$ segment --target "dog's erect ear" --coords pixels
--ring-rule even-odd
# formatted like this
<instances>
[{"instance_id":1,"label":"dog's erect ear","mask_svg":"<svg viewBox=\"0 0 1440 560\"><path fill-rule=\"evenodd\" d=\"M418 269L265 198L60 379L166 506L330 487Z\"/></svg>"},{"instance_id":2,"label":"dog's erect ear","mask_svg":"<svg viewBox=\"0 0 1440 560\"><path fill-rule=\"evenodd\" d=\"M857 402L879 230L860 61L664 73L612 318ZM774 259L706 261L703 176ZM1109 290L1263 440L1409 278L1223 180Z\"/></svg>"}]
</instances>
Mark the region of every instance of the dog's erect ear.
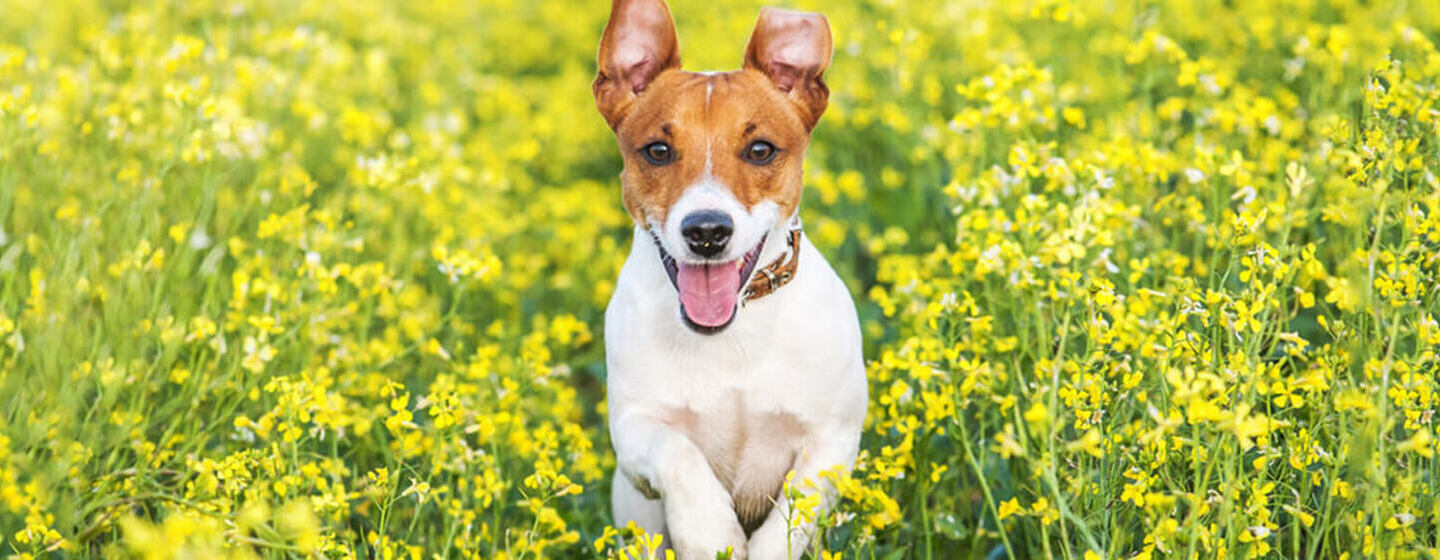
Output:
<instances>
[{"instance_id":1,"label":"dog's erect ear","mask_svg":"<svg viewBox=\"0 0 1440 560\"><path fill-rule=\"evenodd\" d=\"M746 51L744 67L764 72L779 90L787 94L800 110L807 127L813 128L827 106L829 91L822 78L831 58L833 41L827 19L820 13L792 11L763 7Z\"/></svg>"},{"instance_id":2,"label":"dog's erect ear","mask_svg":"<svg viewBox=\"0 0 1440 560\"><path fill-rule=\"evenodd\" d=\"M679 69L681 65L675 29L670 13L663 0L613 0L610 18L601 40L598 55L598 74L593 84L593 90L599 110L613 129L624 117L635 98L662 72L668 69Z\"/></svg>"}]
</instances>

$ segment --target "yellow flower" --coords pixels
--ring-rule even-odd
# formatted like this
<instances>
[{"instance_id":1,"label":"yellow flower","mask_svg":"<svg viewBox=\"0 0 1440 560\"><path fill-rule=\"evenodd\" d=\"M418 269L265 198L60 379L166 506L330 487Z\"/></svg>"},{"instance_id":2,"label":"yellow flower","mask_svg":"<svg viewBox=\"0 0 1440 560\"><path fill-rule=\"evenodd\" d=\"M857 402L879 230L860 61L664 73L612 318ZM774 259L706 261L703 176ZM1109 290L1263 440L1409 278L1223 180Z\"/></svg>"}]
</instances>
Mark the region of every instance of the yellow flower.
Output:
<instances>
[{"instance_id":1,"label":"yellow flower","mask_svg":"<svg viewBox=\"0 0 1440 560\"><path fill-rule=\"evenodd\" d=\"M1435 453L1435 441L1429 429L1427 428L1421 428L1413 433L1411 437L1396 446L1397 451L1406 453L1413 452L1427 459L1432 458Z\"/></svg>"},{"instance_id":2,"label":"yellow flower","mask_svg":"<svg viewBox=\"0 0 1440 560\"><path fill-rule=\"evenodd\" d=\"M1013 515L1023 512L1023 508L1019 504L1017 498L1012 498L1000 503L998 516L1001 521Z\"/></svg>"}]
</instances>

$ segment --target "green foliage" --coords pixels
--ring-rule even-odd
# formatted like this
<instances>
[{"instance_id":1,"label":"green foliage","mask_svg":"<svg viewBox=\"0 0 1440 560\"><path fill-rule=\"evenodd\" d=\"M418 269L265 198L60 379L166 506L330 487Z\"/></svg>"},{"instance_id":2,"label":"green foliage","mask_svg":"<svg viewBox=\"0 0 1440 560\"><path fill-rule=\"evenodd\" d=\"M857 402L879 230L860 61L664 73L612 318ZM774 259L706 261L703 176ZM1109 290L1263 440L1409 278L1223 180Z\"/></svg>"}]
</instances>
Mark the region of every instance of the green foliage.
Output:
<instances>
[{"instance_id":1,"label":"green foliage","mask_svg":"<svg viewBox=\"0 0 1440 560\"><path fill-rule=\"evenodd\" d=\"M607 15L605 2L115 2L8 0L0 24L0 551L17 556L645 557L659 539L611 526L601 318L632 233L618 196L619 154L590 97L596 46ZM820 558L1295 558L1434 557L1440 544L1435 427L1440 257L1440 8L1425 2L1164 0L1140 2L868 0L794 5L826 12L836 35L831 102L807 158L805 229L855 291L867 340L872 405L855 472L829 478L844 498L822 521L811 555ZM687 69L736 68L759 3L673 2Z\"/></svg>"}]
</instances>

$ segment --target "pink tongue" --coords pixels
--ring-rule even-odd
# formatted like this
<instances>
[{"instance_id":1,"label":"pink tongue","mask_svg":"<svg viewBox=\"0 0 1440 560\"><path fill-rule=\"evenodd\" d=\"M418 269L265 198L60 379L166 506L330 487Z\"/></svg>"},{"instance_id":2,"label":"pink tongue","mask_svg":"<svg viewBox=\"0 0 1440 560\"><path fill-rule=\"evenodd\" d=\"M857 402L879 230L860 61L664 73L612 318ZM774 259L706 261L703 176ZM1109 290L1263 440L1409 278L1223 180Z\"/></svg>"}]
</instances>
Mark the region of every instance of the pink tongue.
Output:
<instances>
[{"instance_id":1,"label":"pink tongue","mask_svg":"<svg viewBox=\"0 0 1440 560\"><path fill-rule=\"evenodd\" d=\"M727 324L734 312L739 290L740 272L733 262L713 265L678 264L677 283L685 313L692 322L707 327L717 327Z\"/></svg>"}]
</instances>

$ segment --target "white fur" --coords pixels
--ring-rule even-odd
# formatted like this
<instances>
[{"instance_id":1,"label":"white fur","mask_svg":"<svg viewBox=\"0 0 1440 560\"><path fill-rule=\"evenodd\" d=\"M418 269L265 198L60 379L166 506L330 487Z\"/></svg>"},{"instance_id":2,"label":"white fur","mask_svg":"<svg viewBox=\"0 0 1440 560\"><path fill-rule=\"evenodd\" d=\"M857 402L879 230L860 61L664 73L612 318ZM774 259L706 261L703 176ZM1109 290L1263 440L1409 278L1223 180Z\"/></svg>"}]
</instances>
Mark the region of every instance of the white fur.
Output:
<instances>
[{"instance_id":1,"label":"white fur","mask_svg":"<svg viewBox=\"0 0 1440 560\"><path fill-rule=\"evenodd\" d=\"M695 334L682 323L677 296L648 232L637 227L632 247L607 310L605 329L610 430L618 461L612 500L617 526L633 521L650 531L662 533L682 560L709 560L729 546L737 559L798 559L808 546L813 526L787 527L787 501L777 492L789 471L795 471L797 481L820 480L821 470L848 471L856 456L867 402L867 389L858 319L847 288L808 239L802 238L796 278L776 292L742 306L727 329L712 335ZM678 232L678 220L696 208L727 209L736 221L736 232L724 258L739 258L769 232L757 269L783 252L789 221L779 221L774 203L745 210L723 186L711 180L693 186L672 209L659 237L677 260L687 254ZM741 512L754 512L764 522L747 538L741 526ZM833 503L834 489L822 483L825 508Z\"/></svg>"}]
</instances>

